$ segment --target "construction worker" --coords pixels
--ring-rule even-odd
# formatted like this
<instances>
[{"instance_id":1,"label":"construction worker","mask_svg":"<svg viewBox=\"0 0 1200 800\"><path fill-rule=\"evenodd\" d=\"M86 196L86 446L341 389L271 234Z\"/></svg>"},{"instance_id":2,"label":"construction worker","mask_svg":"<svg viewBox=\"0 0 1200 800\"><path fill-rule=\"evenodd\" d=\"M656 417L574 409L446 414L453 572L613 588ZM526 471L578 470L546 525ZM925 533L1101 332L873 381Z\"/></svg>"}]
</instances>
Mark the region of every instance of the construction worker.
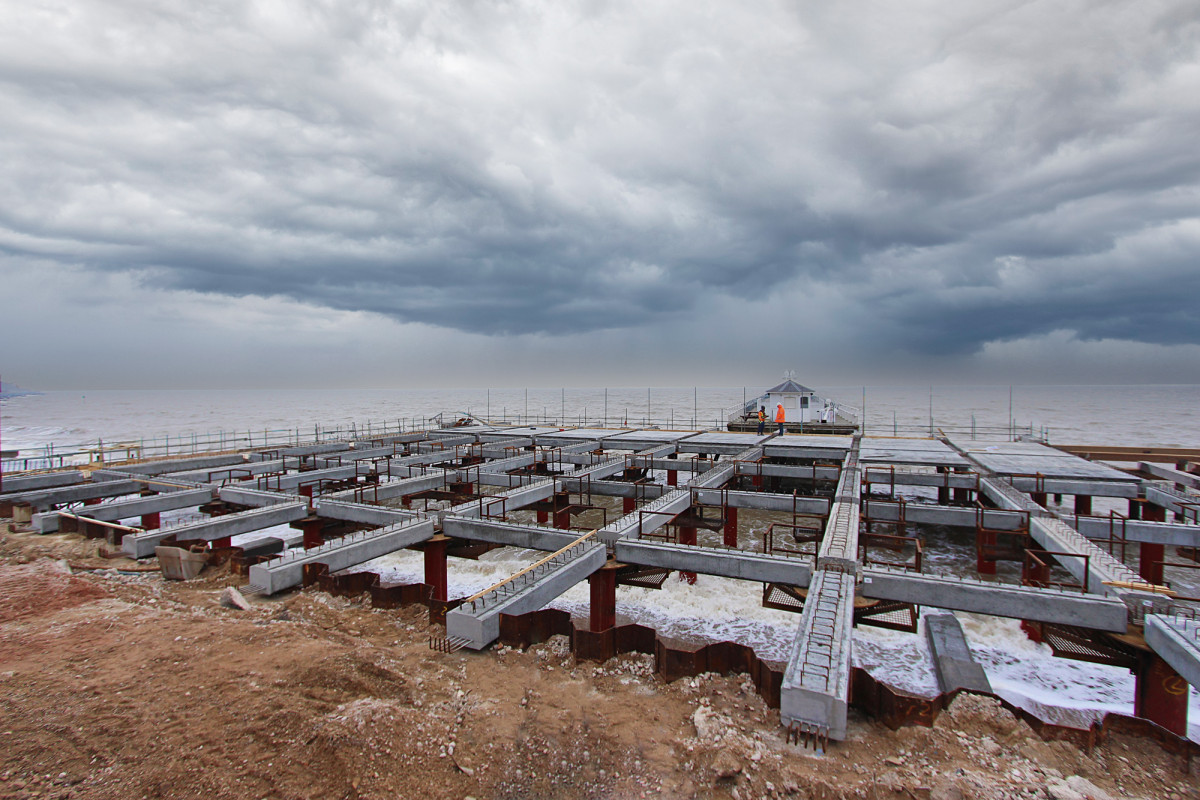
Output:
<instances>
[{"instance_id":1,"label":"construction worker","mask_svg":"<svg viewBox=\"0 0 1200 800\"><path fill-rule=\"evenodd\" d=\"M757 413L758 426L757 431L757 435L763 435L766 421L765 406L761 406Z\"/></svg>"},{"instance_id":2,"label":"construction worker","mask_svg":"<svg viewBox=\"0 0 1200 800\"><path fill-rule=\"evenodd\" d=\"M781 437L784 433L785 427L785 413L784 408L781 403L779 403L776 410L775 419L779 426L778 433Z\"/></svg>"}]
</instances>

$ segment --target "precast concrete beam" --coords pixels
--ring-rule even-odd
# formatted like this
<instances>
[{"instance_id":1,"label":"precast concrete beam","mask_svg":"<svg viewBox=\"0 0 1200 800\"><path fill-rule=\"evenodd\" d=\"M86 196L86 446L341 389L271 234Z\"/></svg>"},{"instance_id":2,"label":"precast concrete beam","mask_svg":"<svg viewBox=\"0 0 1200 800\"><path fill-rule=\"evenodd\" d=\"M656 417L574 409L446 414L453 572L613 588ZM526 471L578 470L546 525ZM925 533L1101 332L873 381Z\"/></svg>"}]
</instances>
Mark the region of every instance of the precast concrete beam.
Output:
<instances>
[{"instance_id":1,"label":"precast concrete beam","mask_svg":"<svg viewBox=\"0 0 1200 800\"><path fill-rule=\"evenodd\" d=\"M859 491L860 475L856 438L855 448L847 454L818 552L817 567L837 566L852 571L858 570L858 536L860 517L860 495Z\"/></svg>"},{"instance_id":2,"label":"precast concrete beam","mask_svg":"<svg viewBox=\"0 0 1200 800\"><path fill-rule=\"evenodd\" d=\"M363 439L357 439L350 442L351 445L357 447L365 447L394 444L410 444L416 442L424 441L428 438L426 431L415 431L415 432L392 434L384 436L369 436Z\"/></svg>"},{"instance_id":3,"label":"precast concrete beam","mask_svg":"<svg viewBox=\"0 0 1200 800\"><path fill-rule=\"evenodd\" d=\"M444 517L450 515L471 518L479 518L506 514L536 502L550 498L554 494L555 484L553 480L543 479L537 482L532 483L490 496L481 497L451 508L440 514Z\"/></svg>"},{"instance_id":4,"label":"precast concrete beam","mask_svg":"<svg viewBox=\"0 0 1200 800\"><path fill-rule=\"evenodd\" d=\"M1157 485L1147 482L1144 486L1145 497L1147 501L1179 515L1185 519L1189 518L1195 523L1200 517L1200 497L1182 492L1165 485Z\"/></svg>"},{"instance_id":5,"label":"precast concrete beam","mask_svg":"<svg viewBox=\"0 0 1200 800\"><path fill-rule=\"evenodd\" d=\"M537 462L546 460L544 454L531 451L527 451L518 455L474 465L469 468L472 472L499 474L505 474L511 470L522 469L533 465Z\"/></svg>"},{"instance_id":6,"label":"precast concrete beam","mask_svg":"<svg viewBox=\"0 0 1200 800\"><path fill-rule=\"evenodd\" d=\"M738 463L737 475L752 476L779 477L808 480L816 480L831 481L840 479L840 469L836 467L811 465L802 466L765 463Z\"/></svg>"},{"instance_id":7,"label":"precast concrete beam","mask_svg":"<svg viewBox=\"0 0 1200 800\"><path fill-rule=\"evenodd\" d=\"M382 527L405 522L420 517L416 512L407 511L360 503L335 500L323 497L314 502L316 514L324 518Z\"/></svg>"},{"instance_id":8,"label":"precast concrete beam","mask_svg":"<svg viewBox=\"0 0 1200 800\"><path fill-rule=\"evenodd\" d=\"M1003 477L1003 481L1022 491L1041 491L1050 493L1128 498L1137 496L1137 482L1132 478L1128 481L1091 480L1080 478L1041 478ZM942 488L977 489L977 476L972 473L936 473L897 469L894 473L885 468L873 464L863 470L864 482L869 482L873 486L921 486ZM789 470L807 470L807 467L785 467Z\"/></svg>"},{"instance_id":9,"label":"precast concrete beam","mask_svg":"<svg viewBox=\"0 0 1200 800\"><path fill-rule=\"evenodd\" d=\"M593 494L609 497L636 498L646 500L656 499L669 491L674 490L659 484L639 484L620 481L594 480L589 483L589 490Z\"/></svg>"},{"instance_id":10,"label":"precast concrete beam","mask_svg":"<svg viewBox=\"0 0 1200 800\"><path fill-rule=\"evenodd\" d=\"M114 522L143 515L198 506L211 500L213 496L213 490L206 488L165 493L123 501L95 505L87 507L86 517L101 521ZM47 512L33 515L32 526L43 534L59 530L59 512Z\"/></svg>"},{"instance_id":11,"label":"precast concrete beam","mask_svg":"<svg viewBox=\"0 0 1200 800\"><path fill-rule=\"evenodd\" d=\"M945 577L872 567L864 570L860 591L863 597L922 605L947 610L971 612L1009 618L1068 625L1121 633L1127 629L1128 611L1127 605L1117 598L1053 589Z\"/></svg>"},{"instance_id":12,"label":"precast concrete beam","mask_svg":"<svg viewBox=\"0 0 1200 800\"><path fill-rule=\"evenodd\" d=\"M1200 526L1189 523L1180 523L1154 522L1132 519L1111 521L1104 517L1069 516L1065 517L1084 535L1091 538L1108 540L1113 533L1119 539L1123 537L1127 542L1132 542L1191 547L1200 546Z\"/></svg>"},{"instance_id":13,"label":"precast concrete beam","mask_svg":"<svg viewBox=\"0 0 1200 800\"><path fill-rule=\"evenodd\" d=\"M1145 618L1144 634L1147 645L1193 687L1200 688L1200 620L1178 615L1147 614Z\"/></svg>"},{"instance_id":14,"label":"precast concrete beam","mask_svg":"<svg viewBox=\"0 0 1200 800\"><path fill-rule=\"evenodd\" d=\"M340 467L287 474L270 478L267 488L279 491L287 491L298 488L302 484L308 484L323 480L330 481L339 481L357 477L357 465L349 465Z\"/></svg>"},{"instance_id":15,"label":"precast concrete beam","mask_svg":"<svg viewBox=\"0 0 1200 800\"><path fill-rule=\"evenodd\" d=\"M666 524L676 515L688 509L692 503L691 491L683 488L663 495L639 509L609 524L599 531L599 536L606 545L611 545L623 538L635 538L641 533L651 532Z\"/></svg>"},{"instance_id":16,"label":"precast concrete beam","mask_svg":"<svg viewBox=\"0 0 1200 800\"><path fill-rule=\"evenodd\" d=\"M994 693L984 670L974 659L959 621L952 613L925 614L925 633L940 692L944 694L961 690L989 695Z\"/></svg>"},{"instance_id":17,"label":"precast concrete beam","mask_svg":"<svg viewBox=\"0 0 1200 800\"><path fill-rule=\"evenodd\" d=\"M781 721L786 725L798 725L836 740L846 739L847 715L851 666L854 594L854 576L835 569L820 569L812 576L797 635L781 685Z\"/></svg>"},{"instance_id":18,"label":"precast concrete beam","mask_svg":"<svg viewBox=\"0 0 1200 800\"><path fill-rule=\"evenodd\" d=\"M280 448L264 448L250 455L250 461L263 461L276 460L286 457L297 457L344 452L349 451L349 442L345 441L331 442L292 446Z\"/></svg>"},{"instance_id":19,"label":"precast concrete beam","mask_svg":"<svg viewBox=\"0 0 1200 800\"><path fill-rule=\"evenodd\" d=\"M433 519L423 518L404 522L331 540L309 550L289 550L276 559L250 566L248 575L250 587L258 591L269 595L302 584L304 564L323 563L328 565L331 572L343 570L426 540L435 534Z\"/></svg>"},{"instance_id":20,"label":"precast concrete beam","mask_svg":"<svg viewBox=\"0 0 1200 800\"><path fill-rule=\"evenodd\" d=\"M93 470L90 476L93 484L107 483L112 481L133 480L145 487L153 487L158 491L174 491L188 489L203 488L204 484L200 482L183 480L170 476L147 476L110 469Z\"/></svg>"},{"instance_id":21,"label":"precast concrete beam","mask_svg":"<svg viewBox=\"0 0 1200 800\"><path fill-rule=\"evenodd\" d=\"M916 524L934 524L950 527L975 528L980 519L980 509L930 505L918 503L905 503L904 514L906 522ZM981 510L986 528L1000 530L1023 530L1028 519L1025 513L988 508ZM900 514L900 505L894 501L869 498L862 499L860 511L863 517L869 518L873 522L898 522Z\"/></svg>"},{"instance_id":22,"label":"precast concrete beam","mask_svg":"<svg viewBox=\"0 0 1200 800\"><path fill-rule=\"evenodd\" d=\"M486 457L504 457L511 454L512 449L523 449L534 446L534 440L529 437L519 437L505 436L501 434L480 434L478 440L485 445L483 450Z\"/></svg>"},{"instance_id":23,"label":"precast concrete beam","mask_svg":"<svg viewBox=\"0 0 1200 800\"><path fill-rule=\"evenodd\" d=\"M766 492L756 492L710 489L693 489L693 496L696 502L709 505L718 505L725 501L730 507L739 508L808 514L824 516L829 513L830 501L824 498L810 497L794 497L789 494L778 494Z\"/></svg>"},{"instance_id":24,"label":"precast concrete beam","mask_svg":"<svg viewBox=\"0 0 1200 800\"><path fill-rule=\"evenodd\" d=\"M615 557L618 562L766 583L781 583L801 587L808 586L814 569L810 560L745 551L620 538L615 545Z\"/></svg>"},{"instance_id":25,"label":"precast concrete beam","mask_svg":"<svg viewBox=\"0 0 1200 800\"><path fill-rule=\"evenodd\" d=\"M572 532L568 533L552 528L493 520L487 520L447 516L441 520L442 532L447 536L499 544L515 547L553 552L559 550L579 538L577 533Z\"/></svg>"},{"instance_id":26,"label":"precast concrete beam","mask_svg":"<svg viewBox=\"0 0 1200 800\"><path fill-rule=\"evenodd\" d=\"M279 492L248 488L234 485L220 487L217 491L218 499L228 503L258 508L298 502L307 503L309 499L296 495Z\"/></svg>"},{"instance_id":27,"label":"precast concrete beam","mask_svg":"<svg viewBox=\"0 0 1200 800\"><path fill-rule=\"evenodd\" d=\"M470 603L464 603L446 614L446 635L448 639L466 640L466 646L477 650L482 649L499 637L500 614L519 615L540 609L603 566L607 560L606 548L598 542L590 542L579 546L580 552L566 559L560 564L549 562L546 566L527 573L512 582L511 590L506 590L508 586Z\"/></svg>"},{"instance_id":28,"label":"precast concrete beam","mask_svg":"<svg viewBox=\"0 0 1200 800\"><path fill-rule=\"evenodd\" d=\"M560 476L556 479L564 490L578 492L591 488L591 480L599 481L623 471L625 467L625 462L623 458L615 458L590 466L582 467Z\"/></svg>"},{"instance_id":29,"label":"precast concrete beam","mask_svg":"<svg viewBox=\"0 0 1200 800\"><path fill-rule=\"evenodd\" d=\"M1109 539L1111 535L1128 541L1180 546L1200 546L1200 526L1180 523L1163 523L1129 519L1111 519L1107 517L1064 515L1063 519L1081 534L1092 539ZM912 524L935 524L951 527L974 528L979 518L979 509L907 503L905 507L905 521ZM989 508L982 511L986 528L1000 530L1019 530L1024 528L1027 517L1023 512ZM899 504L894 501L871 498L865 498L862 503L862 515L878 522L897 522L899 518ZM739 493L729 492L730 505L740 505ZM773 506L752 506L776 510L790 510L790 497L786 508ZM777 497L769 494L745 493L752 496Z\"/></svg>"},{"instance_id":30,"label":"precast concrete beam","mask_svg":"<svg viewBox=\"0 0 1200 800\"><path fill-rule=\"evenodd\" d=\"M153 556L155 547L165 539L174 535L178 540L200 539L211 541L291 522L304 518L308 513L307 505L290 504L256 509L216 517L206 521L164 529L126 534L122 540L122 550L132 558L138 559Z\"/></svg>"},{"instance_id":31,"label":"precast concrete beam","mask_svg":"<svg viewBox=\"0 0 1200 800\"><path fill-rule=\"evenodd\" d=\"M426 491L441 489L446 487L446 473L439 472L420 477L410 478L373 485L368 493L373 501L380 502ZM335 501L355 501L358 497L362 496L359 489L349 489L322 496Z\"/></svg>"},{"instance_id":32,"label":"precast concrete beam","mask_svg":"<svg viewBox=\"0 0 1200 800\"><path fill-rule=\"evenodd\" d=\"M451 431L430 431L427 441L416 444L420 452L430 452L430 447L443 449L475 444L478 439L473 435L458 434Z\"/></svg>"},{"instance_id":33,"label":"precast concrete beam","mask_svg":"<svg viewBox=\"0 0 1200 800\"><path fill-rule=\"evenodd\" d=\"M325 467L342 465L348 462L355 462L395 457L396 453L393 447L372 447L360 449L356 448L342 452L316 456L312 460L314 464Z\"/></svg>"},{"instance_id":34,"label":"precast concrete beam","mask_svg":"<svg viewBox=\"0 0 1200 800\"><path fill-rule=\"evenodd\" d=\"M256 461L252 462L240 461L232 465L187 471L168 473L173 479L206 483L212 483L230 479L237 480L246 475L254 476L270 472L280 472L284 470L284 460L279 459L268 461Z\"/></svg>"},{"instance_id":35,"label":"precast concrete beam","mask_svg":"<svg viewBox=\"0 0 1200 800\"><path fill-rule=\"evenodd\" d=\"M7 494L68 486L82 483L84 479L83 473L78 471L65 471L33 474L29 475L15 474L4 474L3 479L3 493Z\"/></svg>"},{"instance_id":36,"label":"precast concrete beam","mask_svg":"<svg viewBox=\"0 0 1200 800\"><path fill-rule=\"evenodd\" d=\"M735 477L737 465L734 461L733 462L719 463L686 483L689 488L720 488Z\"/></svg>"},{"instance_id":37,"label":"precast concrete beam","mask_svg":"<svg viewBox=\"0 0 1200 800\"><path fill-rule=\"evenodd\" d=\"M38 511L46 511L56 506L70 503L138 493L143 489L143 483L135 480L120 479L104 481L99 483L85 483L53 488L32 490L3 496L0 502L24 505Z\"/></svg>"},{"instance_id":38,"label":"precast concrete beam","mask_svg":"<svg viewBox=\"0 0 1200 800\"><path fill-rule=\"evenodd\" d=\"M774 445L769 441L764 444L764 455L769 458L796 458L827 459L833 461L840 461L845 457L846 448L812 448L806 447L798 451L797 447Z\"/></svg>"},{"instance_id":39,"label":"precast concrete beam","mask_svg":"<svg viewBox=\"0 0 1200 800\"><path fill-rule=\"evenodd\" d=\"M1129 481L1111 481L1064 478L1035 478L1013 477L1002 479L1017 489L1024 492L1042 492L1050 494L1062 494L1117 498L1134 498L1138 496L1138 482L1133 479Z\"/></svg>"},{"instance_id":40,"label":"precast concrete beam","mask_svg":"<svg viewBox=\"0 0 1200 800\"><path fill-rule=\"evenodd\" d=\"M238 453L218 455L174 458L121 466L121 470L126 473L153 476L200 470L209 470L217 468L248 463L245 455Z\"/></svg>"},{"instance_id":41,"label":"precast concrete beam","mask_svg":"<svg viewBox=\"0 0 1200 800\"><path fill-rule=\"evenodd\" d=\"M1174 484L1200 490L1200 475L1179 470L1148 462L1138 462L1139 471L1149 474L1158 479L1169 481Z\"/></svg>"}]
</instances>

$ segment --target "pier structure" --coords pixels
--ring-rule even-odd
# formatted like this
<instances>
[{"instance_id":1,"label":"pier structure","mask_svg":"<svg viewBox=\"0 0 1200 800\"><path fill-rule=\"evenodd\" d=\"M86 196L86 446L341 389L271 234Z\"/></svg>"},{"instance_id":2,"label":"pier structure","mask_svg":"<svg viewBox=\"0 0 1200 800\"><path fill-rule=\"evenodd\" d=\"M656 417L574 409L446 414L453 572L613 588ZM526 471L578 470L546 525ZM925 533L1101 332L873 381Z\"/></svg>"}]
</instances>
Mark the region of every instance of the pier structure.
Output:
<instances>
[{"instance_id":1,"label":"pier structure","mask_svg":"<svg viewBox=\"0 0 1200 800\"><path fill-rule=\"evenodd\" d=\"M1178 734L1186 733L1187 693L1177 687L1200 682L1200 599L1166 586L1165 548L1195 555L1200 545L1196 490L1200 481L1183 459L1166 468L1145 449L1119 454L1124 470L1037 442L982 442L827 434L779 435L733 431L475 425L362 439L126 464L109 462L103 469L6 477L0 512L43 533L64 528L107 538L131 557L148 558L166 542L223 547L237 535L249 551L281 524L302 532L302 547L262 555L247 569L250 588L269 595L302 585L308 567L344 571L403 548L421 549L430 599L445 604L446 647L483 649L499 636L501 618L541 609L584 580L589 584L589 630L600 633L616 624L616 598L620 585L660 586L670 572L691 583L703 575L762 583L764 605L799 613L779 692L781 717L792 735L821 742L846 737L855 626L876 624L915 632L922 609L981 613L1014 618L1063 657L1084 657L1128 667L1138 676L1137 713ZM449 597L454 552L480 552L500 545L546 552L514 575L466 599ZM988 684L952 617L934 615L927 636L941 684L985 692ZM930 572L922 558L929 530L947 531L971 543L976 557L952 575ZM1095 514L1095 502L1125 504L1137 514ZM194 510L180 525L159 517ZM1072 495L1071 510L1049 500Z\"/></svg>"}]
</instances>

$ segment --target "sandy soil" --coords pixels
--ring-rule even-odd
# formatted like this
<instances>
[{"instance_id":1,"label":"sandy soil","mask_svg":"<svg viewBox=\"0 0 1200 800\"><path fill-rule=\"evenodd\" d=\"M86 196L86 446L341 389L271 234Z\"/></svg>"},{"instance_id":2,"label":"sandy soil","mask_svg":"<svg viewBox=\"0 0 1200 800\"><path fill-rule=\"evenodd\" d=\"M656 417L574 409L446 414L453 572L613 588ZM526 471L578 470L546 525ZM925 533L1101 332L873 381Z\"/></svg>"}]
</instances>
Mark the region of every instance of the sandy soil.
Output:
<instances>
[{"instance_id":1,"label":"sandy soil","mask_svg":"<svg viewBox=\"0 0 1200 800\"><path fill-rule=\"evenodd\" d=\"M95 557L96 543L73 536L0 535L0 798L560 798L931 798L1143 798L1159 800L1200 797L1200 777L1182 774L1183 761L1148 742L1114 735L1089 755L1064 742L1047 743L990 699L962 695L934 727L893 730L855 718L850 737L821 756L785 743L777 712L766 708L745 676L705 675L668 684L653 674L648 656L622 656L603 664L575 663L562 637L524 651L503 648L446 655L431 650L424 608L387 611L308 590L273 599L251 598L248 612L220 606L219 593L242 579L213 568L191 583L164 582L154 570L129 575L110 570L144 567Z\"/></svg>"}]
</instances>

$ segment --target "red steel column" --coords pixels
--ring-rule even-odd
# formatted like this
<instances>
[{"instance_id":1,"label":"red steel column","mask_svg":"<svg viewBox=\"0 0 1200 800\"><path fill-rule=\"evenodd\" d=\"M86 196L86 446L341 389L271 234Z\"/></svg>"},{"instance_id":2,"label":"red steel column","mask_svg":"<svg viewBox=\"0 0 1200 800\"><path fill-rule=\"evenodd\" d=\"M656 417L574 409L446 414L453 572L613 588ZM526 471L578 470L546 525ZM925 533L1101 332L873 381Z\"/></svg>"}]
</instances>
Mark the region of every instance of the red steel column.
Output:
<instances>
[{"instance_id":1,"label":"red steel column","mask_svg":"<svg viewBox=\"0 0 1200 800\"><path fill-rule=\"evenodd\" d=\"M1032 499L1036 504L1043 506L1047 506L1047 494L1044 492L1034 492L1030 494Z\"/></svg>"},{"instance_id":2,"label":"red steel column","mask_svg":"<svg viewBox=\"0 0 1200 800\"><path fill-rule=\"evenodd\" d=\"M424 563L425 583L431 587L431 600L446 602L448 598L447 558L446 554L449 538L441 534L437 534L426 542L424 553Z\"/></svg>"},{"instance_id":3,"label":"red steel column","mask_svg":"<svg viewBox=\"0 0 1200 800\"><path fill-rule=\"evenodd\" d=\"M1180 736L1186 737L1188 730L1188 684L1172 667L1156 655L1150 654L1144 660L1136 675L1135 715L1147 719Z\"/></svg>"},{"instance_id":4,"label":"red steel column","mask_svg":"<svg viewBox=\"0 0 1200 800\"><path fill-rule=\"evenodd\" d=\"M1136 498L1130 498L1128 501L1128 519L1140 519L1141 511L1141 502Z\"/></svg>"},{"instance_id":5,"label":"red steel column","mask_svg":"<svg viewBox=\"0 0 1200 800\"><path fill-rule=\"evenodd\" d=\"M677 476L677 470L667 470L667 486L677 486L678 481Z\"/></svg>"},{"instance_id":6,"label":"red steel column","mask_svg":"<svg viewBox=\"0 0 1200 800\"><path fill-rule=\"evenodd\" d=\"M622 498L622 514L629 514L635 511L637 506L635 498L630 497Z\"/></svg>"},{"instance_id":7,"label":"red steel column","mask_svg":"<svg viewBox=\"0 0 1200 800\"><path fill-rule=\"evenodd\" d=\"M211 549L231 548L231 537L224 537L216 540L211 540L210 545Z\"/></svg>"},{"instance_id":8,"label":"red steel column","mask_svg":"<svg viewBox=\"0 0 1200 800\"><path fill-rule=\"evenodd\" d=\"M994 546L997 542L997 535L993 532L980 532L976 534L977 557L977 571L981 574L996 574L996 562L993 560L984 556L984 547Z\"/></svg>"},{"instance_id":9,"label":"red steel column","mask_svg":"<svg viewBox=\"0 0 1200 800\"><path fill-rule=\"evenodd\" d=\"M1165 556L1165 546L1161 544L1155 544L1143 542L1139 548L1139 575L1151 584L1162 585L1163 581L1163 563Z\"/></svg>"},{"instance_id":10,"label":"red steel column","mask_svg":"<svg viewBox=\"0 0 1200 800\"><path fill-rule=\"evenodd\" d=\"M541 510L536 511L536 520L538 524L546 524L549 520L549 515L547 511Z\"/></svg>"},{"instance_id":11,"label":"red steel column","mask_svg":"<svg viewBox=\"0 0 1200 800\"><path fill-rule=\"evenodd\" d=\"M938 500L938 505L948 505L950 502L950 488L946 485L942 485L937 488ZM939 475L946 475L948 472L947 468L942 466L937 466L936 470Z\"/></svg>"},{"instance_id":12,"label":"red steel column","mask_svg":"<svg viewBox=\"0 0 1200 800\"><path fill-rule=\"evenodd\" d=\"M159 529L161 523L160 516L160 512L155 512L141 515L141 527L146 530L154 530Z\"/></svg>"},{"instance_id":13,"label":"red steel column","mask_svg":"<svg viewBox=\"0 0 1200 800\"><path fill-rule=\"evenodd\" d=\"M1075 495L1075 513L1078 515L1092 515L1092 497L1087 495Z\"/></svg>"},{"instance_id":14,"label":"red steel column","mask_svg":"<svg viewBox=\"0 0 1200 800\"><path fill-rule=\"evenodd\" d=\"M679 530L679 543L686 545L697 545L697 533L696 528L690 527L681 527ZM679 574L680 580L685 581L690 584L695 584L697 577L696 573L681 570Z\"/></svg>"},{"instance_id":15,"label":"red steel column","mask_svg":"<svg viewBox=\"0 0 1200 800\"><path fill-rule=\"evenodd\" d=\"M738 511L737 507L725 506L724 543L727 547L738 548Z\"/></svg>"},{"instance_id":16,"label":"red steel column","mask_svg":"<svg viewBox=\"0 0 1200 800\"><path fill-rule=\"evenodd\" d=\"M617 570L611 561L589 577L590 595L590 631L598 633L613 627L616 623L615 602L616 578Z\"/></svg>"},{"instance_id":17,"label":"red steel column","mask_svg":"<svg viewBox=\"0 0 1200 800\"><path fill-rule=\"evenodd\" d=\"M1165 558L1165 546L1161 544L1154 544L1142 542L1139 549L1139 575L1150 583L1161 585L1163 581L1163 570L1162 563ZM1144 520L1149 521L1164 522L1166 518L1166 511L1163 507L1150 503L1144 503L1142 510L1142 516Z\"/></svg>"},{"instance_id":18,"label":"red steel column","mask_svg":"<svg viewBox=\"0 0 1200 800\"><path fill-rule=\"evenodd\" d=\"M303 547L307 550L318 546L324 543L323 532L324 523L319 517L311 516L300 520L297 524L303 534Z\"/></svg>"}]
</instances>

